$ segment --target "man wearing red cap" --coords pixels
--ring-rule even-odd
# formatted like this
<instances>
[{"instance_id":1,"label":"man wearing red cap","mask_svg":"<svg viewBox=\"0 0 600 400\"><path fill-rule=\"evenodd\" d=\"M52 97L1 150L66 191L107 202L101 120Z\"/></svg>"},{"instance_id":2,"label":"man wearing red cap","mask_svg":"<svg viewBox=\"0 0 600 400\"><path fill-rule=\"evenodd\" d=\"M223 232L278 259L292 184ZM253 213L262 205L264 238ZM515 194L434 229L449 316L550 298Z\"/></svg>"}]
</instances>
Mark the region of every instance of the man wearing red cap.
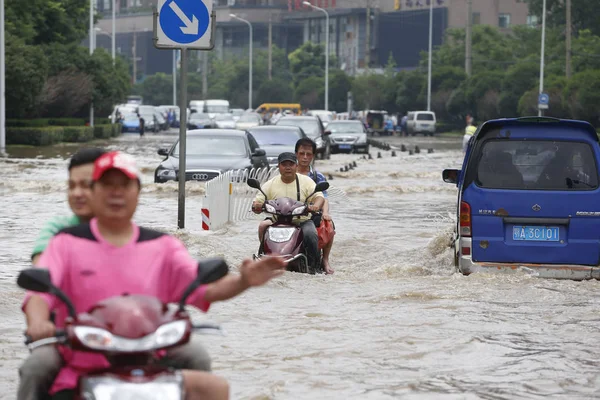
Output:
<instances>
[{"instance_id":1,"label":"man wearing red cap","mask_svg":"<svg viewBox=\"0 0 600 400\"><path fill-rule=\"evenodd\" d=\"M131 220L138 204L140 189L140 175L132 157L117 151L105 154L96 161L92 178L92 207L95 217L88 223L65 229L53 237L38 264L49 269L54 284L70 297L78 313L83 312L99 301L126 292L154 296L166 303L177 302L188 284L196 277L197 264L179 240L163 233L139 227ZM283 273L286 264L277 257L255 262L246 259L239 268L240 275L229 275L213 283L201 286L189 297L187 302L206 312L212 302L227 300L254 286L260 286ZM56 326L62 326L67 314L64 306L52 295L28 292L22 307L27 317L27 334L36 340L54 335L55 327L49 320L49 311L56 310ZM56 379L50 393L68 394L75 388L80 374L108 367L107 361L102 355L60 348L65 364ZM187 399L228 399L228 386L225 380L205 372L184 369L183 373Z\"/></svg>"}]
</instances>

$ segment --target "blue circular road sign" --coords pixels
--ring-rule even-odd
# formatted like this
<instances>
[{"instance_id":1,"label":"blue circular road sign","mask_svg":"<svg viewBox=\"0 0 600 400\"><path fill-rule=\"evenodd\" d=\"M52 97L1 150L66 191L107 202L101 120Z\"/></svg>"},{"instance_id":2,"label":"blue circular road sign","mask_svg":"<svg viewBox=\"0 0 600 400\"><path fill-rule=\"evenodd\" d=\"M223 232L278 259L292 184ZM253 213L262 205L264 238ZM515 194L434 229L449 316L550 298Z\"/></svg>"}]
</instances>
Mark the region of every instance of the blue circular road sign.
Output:
<instances>
[{"instance_id":1,"label":"blue circular road sign","mask_svg":"<svg viewBox=\"0 0 600 400\"><path fill-rule=\"evenodd\" d=\"M544 93L541 93L538 98L538 103L541 104L548 104L549 102L549 98L548 94Z\"/></svg>"},{"instance_id":2,"label":"blue circular road sign","mask_svg":"<svg viewBox=\"0 0 600 400\"><path fill-rule=\"evenodd\" d=\"M210 20L210 16L207 8L202 0L167 0L164 4L160 11L159 20L160 27L166 36L171 40L180 44L188 44L196 41L203 37L209 26Z\"/></svg>"}]
</instances>

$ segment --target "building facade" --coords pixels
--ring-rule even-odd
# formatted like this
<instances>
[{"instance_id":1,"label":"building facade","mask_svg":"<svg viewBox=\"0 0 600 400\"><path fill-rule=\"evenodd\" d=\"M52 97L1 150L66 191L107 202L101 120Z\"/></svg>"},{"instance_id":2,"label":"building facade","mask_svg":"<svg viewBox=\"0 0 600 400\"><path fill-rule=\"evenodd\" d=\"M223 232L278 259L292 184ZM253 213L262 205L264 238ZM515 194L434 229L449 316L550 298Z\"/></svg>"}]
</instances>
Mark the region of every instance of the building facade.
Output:
<instances>
[{"instance_id":1,"label":"building facade","mask_svg":"<svg viewBox=\"0 0 600 400\"><path fill-rule=\"evenodd\" d=\"M326 10L329 16L329 24L327 28L325 13L304 5L302 0L214 0L217 24L214 50L221 59L243 56L248 53L248 26L229 15L234 14L249 21L253 28L253 50L266 50L270 42L289 53L306 42L324 43L328 28L330 53L336 56L338 67L352 75L359 73L367 67L377 69L385 65L391 55L400 69L409 69L418 66L421 52L428 50L429 34L429 1L433 1L433 46L441 45L446 29L467 26L467 0L309 0L313 5ZM152 10L158 0L116 0L116 52L131 60L135 59L137 81L157 72L171 73L172 69L172 58L164 56L167 51L154 48L152 40L153 21ZM528 7L524 0L472 0L472 23L491 25L507 30L516 25L537 25L537 20L528 14ZM110 51L112 27L112 0L97 0L97 11L101 18L96 25L96 45ZM192 57L201 53L192 51Z\"/></svg>"}]
</instances>

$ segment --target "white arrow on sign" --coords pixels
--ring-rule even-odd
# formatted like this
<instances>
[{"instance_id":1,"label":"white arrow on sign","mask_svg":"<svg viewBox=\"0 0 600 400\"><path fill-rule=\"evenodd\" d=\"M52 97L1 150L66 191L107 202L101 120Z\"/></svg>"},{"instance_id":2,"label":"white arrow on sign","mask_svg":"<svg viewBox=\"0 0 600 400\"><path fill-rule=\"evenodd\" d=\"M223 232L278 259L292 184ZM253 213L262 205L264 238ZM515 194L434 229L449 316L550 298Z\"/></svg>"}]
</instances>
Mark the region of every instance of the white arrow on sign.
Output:
<instances>
[{"instance_id":1,"label":"white arrow on sign","mask_svg":"<svg viewBox=\"0 0 600 400\"><path fill-rule=\"evenodd\" d=\"M191 21L174 1L170 3L170 7L186 26L180 28L184 34L197 35L199 30L198 19L193 15Z\"/></svg>"}]
</instances>

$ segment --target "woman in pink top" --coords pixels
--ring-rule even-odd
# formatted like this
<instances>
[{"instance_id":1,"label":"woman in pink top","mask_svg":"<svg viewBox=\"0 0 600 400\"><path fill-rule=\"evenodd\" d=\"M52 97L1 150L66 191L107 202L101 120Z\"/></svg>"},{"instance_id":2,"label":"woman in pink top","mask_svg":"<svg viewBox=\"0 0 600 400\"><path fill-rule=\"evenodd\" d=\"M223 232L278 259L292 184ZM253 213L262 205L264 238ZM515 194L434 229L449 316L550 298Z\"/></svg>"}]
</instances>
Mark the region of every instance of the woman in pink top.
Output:
<instances>
[{"instance_id":1,"label":"woman in pink top","mask_svg":"<svg viewBox=\"0 0 600 400\"><path fill-rule=\"evenodd\" d=\"M139 227L131 220L137 206L140 190L139 173L132 157L118 152L110 152L97 159L94 167L92 208L96 217L89 223L66 229L53 238L38 264L49 269L54 284L66 293L72 301L78 313L85 312L98 301L127 292L154 296L165 303L178 301L188 284L196 277L197 264L179 240L169 235ZM229 299L254 286L260 286L283 273L286 263L276 258L264 261L252 262L246 259L240 267L240 275L229 275L211 284L200 286L186 301L206 312L212 302ZM56 310L57 326L61 327L66 316L66 309L54 296L36 293L28 293L22 305L27 318L27 334L34 340L52 336L56 326L49 321L50 310ZM80 374L108 367L107 361L102 355L60 348L65 365L55 380L50 394L62 393L75 389ZM186 399L227 399L229 390L225 380L205 372L183 370Z\"/></svg>"}]
</instances>

